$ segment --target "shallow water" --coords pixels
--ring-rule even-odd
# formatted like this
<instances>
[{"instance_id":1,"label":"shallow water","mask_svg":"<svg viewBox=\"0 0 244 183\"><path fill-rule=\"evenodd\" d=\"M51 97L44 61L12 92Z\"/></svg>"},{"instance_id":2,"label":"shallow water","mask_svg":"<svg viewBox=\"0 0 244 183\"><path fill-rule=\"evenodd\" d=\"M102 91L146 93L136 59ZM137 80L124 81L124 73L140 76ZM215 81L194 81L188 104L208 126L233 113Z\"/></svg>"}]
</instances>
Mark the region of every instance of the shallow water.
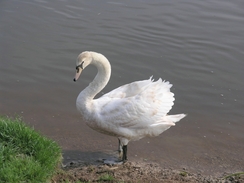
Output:
<instances>
[{"instance_id":1,"label":"shallow water","mask_svg":"<svg viewBox=\"0 0 244 183\"><path fill-rule=\"evenodd\" d=\"M105 93L121 85L137 80L148 79L152 74L156 80L160 77L174 84L172 90L175 94L176 102L170 114L185 113L189 115L179 123L158 137L143 139L129 144L129 159L137 161L155 161L166 167L180 168L184 167L207 174L211 174L226 171L243 171L244 163L244 123L243 119L244 97L243 71L244 67L244 14L242 1L225 1L221 0L197 1L190 0L165 2L153 0L149 2L141 0L111 1L47 1L43 0L29 1L8 0L0 2L0 114L12 116L21 115L26 121L44 134L58 141L64 150L65 162L72 160L90 160L106 156L108 151L117 149L117 139L103 135L91 130L80 120L80 116L75 107L75 100L80 91L92 80L96 73L96 69L92 67L87 68L82 74L82 78L76 83L72 81L75 71L75 61L79 53L86 50L96 51L102 53L110 60L112 67L112 76L108 86L102 91Z\"/></svg>"}]
</instances>

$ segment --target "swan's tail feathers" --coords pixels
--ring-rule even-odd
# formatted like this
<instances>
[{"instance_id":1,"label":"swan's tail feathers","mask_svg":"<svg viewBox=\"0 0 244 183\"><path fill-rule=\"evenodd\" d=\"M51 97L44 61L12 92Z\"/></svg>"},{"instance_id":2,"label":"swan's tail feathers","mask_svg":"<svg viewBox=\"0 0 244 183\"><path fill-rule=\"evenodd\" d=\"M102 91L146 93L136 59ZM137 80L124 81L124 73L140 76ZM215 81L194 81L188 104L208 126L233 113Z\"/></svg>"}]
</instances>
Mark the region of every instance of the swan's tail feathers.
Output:
<instances>
[{"instance_id":1,"label":"swan's tail feathers","mask_svg":"<svg viewBox=\"0 0 244 183\"><path fill-rule=\"evenodd\" d=\"M167 116L169 120L175 123L179 121L187 115L185 114L178 114L174 115L169 115Z\"/></svg>"}]
</instances>

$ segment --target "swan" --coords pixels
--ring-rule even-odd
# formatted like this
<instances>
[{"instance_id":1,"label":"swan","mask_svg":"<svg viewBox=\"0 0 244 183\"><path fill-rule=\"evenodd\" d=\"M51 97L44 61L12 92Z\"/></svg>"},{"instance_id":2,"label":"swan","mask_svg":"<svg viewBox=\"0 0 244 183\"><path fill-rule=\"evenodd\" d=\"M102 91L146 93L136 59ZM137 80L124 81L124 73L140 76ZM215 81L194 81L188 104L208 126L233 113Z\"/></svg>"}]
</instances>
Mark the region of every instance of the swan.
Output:
<instances>
[{"instance_id":1,"label":"swan","mask_svg":"<svg viewBox=\"0 0 244 183\"><path fill-rule=\"evenodd\" d=\"M93 81L82 91L79 94L76 101L76 107L81 114L83 119L90 128L104 134L117 137L119 141L119 151L121 158L119 162L127 162L127 145L131 140L133 141L138 140L144 137L152 137L157 136L172 126L186 116L186 114L166 115L172 108L174 99L174 95L169 89L173 86L168 81L164 81L160 78L159 80L154 82L151 76L148 80L136 81L119 87L105 94L99 98L95 99L94 98L107 84L110 78L111 72L111 67L107 58L102 54L90 51L86 51L79 54L76 63L76 73L73 81L77 81L82 71L90 64L96 66L98 71Z\"/></svg>"}]
</instances>

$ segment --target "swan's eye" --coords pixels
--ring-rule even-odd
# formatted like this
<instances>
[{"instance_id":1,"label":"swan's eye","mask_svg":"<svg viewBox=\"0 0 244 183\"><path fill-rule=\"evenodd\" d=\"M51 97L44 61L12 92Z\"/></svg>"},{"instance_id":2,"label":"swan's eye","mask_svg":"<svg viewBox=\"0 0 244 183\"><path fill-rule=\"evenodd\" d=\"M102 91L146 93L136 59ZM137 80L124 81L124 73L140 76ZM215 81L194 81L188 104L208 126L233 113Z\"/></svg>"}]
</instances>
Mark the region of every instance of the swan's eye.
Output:
<instances>
[{"instance_id":1,"label":"swan's eye","mask_svg":"<svg viewBox=\"0 0 244 183\"><path fill-rule=\"evenodd\" d=\"M76 66L76 70L78 74L79 71L79 68L83 69L83 65L84 61L82 61L82 63L80 65Z\"/></svg>"}]
</instances>

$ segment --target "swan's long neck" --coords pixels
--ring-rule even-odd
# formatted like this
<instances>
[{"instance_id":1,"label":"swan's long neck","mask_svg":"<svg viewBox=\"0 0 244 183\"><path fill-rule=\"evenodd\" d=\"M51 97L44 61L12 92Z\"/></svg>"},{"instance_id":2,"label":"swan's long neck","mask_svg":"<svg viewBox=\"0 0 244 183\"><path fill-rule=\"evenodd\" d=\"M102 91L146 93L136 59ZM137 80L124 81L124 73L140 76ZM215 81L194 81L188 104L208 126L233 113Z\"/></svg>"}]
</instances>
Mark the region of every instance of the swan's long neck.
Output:
<instances>
[{"instance_id":1,"label":"swan's long neck","mask_svg":"<svg viewBox=\"0 0 244 183\"><path fill-rule=\"evenodd\" d=\"M83 108L83 110L89 110L90 107L94 98L107 84L110 78L111 72L111 67L109 62L106 57L101 54L96 53L92 53L93 60L92 60L91 64L96 66L98 71L97 75L96 76L92 82L82 91L80 93L77 100L77 104L79 108Z\"/></svg>"}]
</instances>

